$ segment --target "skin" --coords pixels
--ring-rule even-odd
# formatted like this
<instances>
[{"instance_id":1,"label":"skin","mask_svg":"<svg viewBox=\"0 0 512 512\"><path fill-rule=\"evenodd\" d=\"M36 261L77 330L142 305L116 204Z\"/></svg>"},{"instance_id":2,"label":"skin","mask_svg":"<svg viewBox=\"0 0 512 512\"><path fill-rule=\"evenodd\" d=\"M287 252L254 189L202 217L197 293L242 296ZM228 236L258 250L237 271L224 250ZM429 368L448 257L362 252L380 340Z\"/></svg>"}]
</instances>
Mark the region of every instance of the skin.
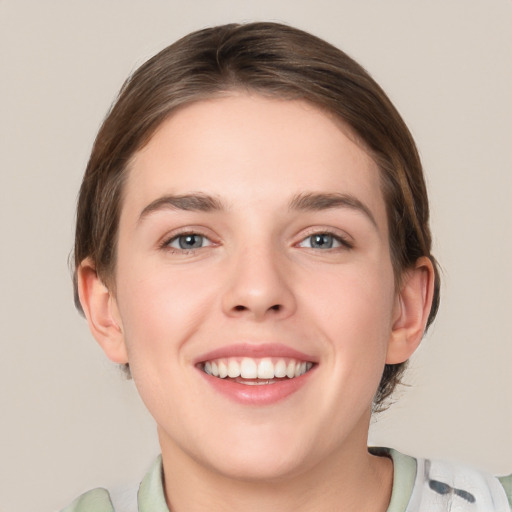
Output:
<instances>
[{"instance_id":1,"label":"skin","mask_svg":"<svg viewBox=\"0 0 512 512\"><path fill-rule=\"evenodd\" d=\"M184 107L163 123L149 142L132 160L125 188L119 230L115 294L102 284L88 259L79 269L80 295L91 330L111 360L129 363L138 391L157 423L164 465L166 495L172 511L219 510L342 510L386 510L391 495L392 461L368 454L366 445L372 402L385 364L406 361L420 342L432 298L433 274L430 262L424 257L402 277L400 290L396 290L389 248L387 217L376 164L343 125L307 103L233 93L226 97L203 101ZM258 406L235 402L211 387L194 364L202 353L238 343L279 343L308 354L316 364L307 381L296 393L275 403ZM199 194L214 198L223 207L208 212L162 206L161 197ZM324 208L291 208L290 203L302 194L339 194L353 202ZM188 251L180 248L183 233L197 233L199 247ZM332 247L312 245L314 234L325 234Z\"/></svg>"}]
</instances>

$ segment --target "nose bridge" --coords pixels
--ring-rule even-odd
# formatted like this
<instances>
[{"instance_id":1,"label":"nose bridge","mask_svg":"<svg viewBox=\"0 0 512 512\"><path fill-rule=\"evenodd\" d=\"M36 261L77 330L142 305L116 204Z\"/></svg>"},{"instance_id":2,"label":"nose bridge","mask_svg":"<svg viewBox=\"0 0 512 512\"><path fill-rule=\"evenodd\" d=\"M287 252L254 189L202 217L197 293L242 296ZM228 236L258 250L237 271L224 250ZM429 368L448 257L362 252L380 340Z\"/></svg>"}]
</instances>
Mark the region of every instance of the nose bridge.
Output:
<instances>
[{"instance_id":1,"label":"nose bridge","mask_svg":"<svg viewBox=\"0 0 512 512\"><path fill-rule=\"evenodd\" d=\"M286 262L282 253L271 244L254 244L246 242L235 250L230 260L226 278L227 287L223 300L223 305L226 315L247 316L259 320L268 316L277 317L285 317L291 314L295 309L295 298L289 282Z\"/></svg>"}]
</instances>

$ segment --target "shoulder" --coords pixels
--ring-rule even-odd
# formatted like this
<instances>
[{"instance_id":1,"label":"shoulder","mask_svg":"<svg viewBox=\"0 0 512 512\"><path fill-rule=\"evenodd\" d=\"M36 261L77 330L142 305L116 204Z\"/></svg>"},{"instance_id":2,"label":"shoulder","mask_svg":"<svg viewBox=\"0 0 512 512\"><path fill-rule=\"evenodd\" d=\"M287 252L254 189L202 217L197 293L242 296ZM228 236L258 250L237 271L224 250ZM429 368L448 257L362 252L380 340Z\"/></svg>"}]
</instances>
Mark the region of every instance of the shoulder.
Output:
<instances>
[{"instance_id":1,"label":"shoulder","mask_svg":"<svg viewBox=\"0 0 512 512\"><path fill-rule=\"evenodd\" d=\"M512 473L511 475L500 477L498 478L506 493L510 504L511 510L512 508Z\"/></svg>"},{"instance_id":2,"label":"shoulder","mask_svg":"<svg viewBox=\"0 0 512 512\"><path fill-rule=\"evenodd\" d=\"M68 506L60 511L63 512L135 512L140 511L163 512L169 512L166 504L163 487L163 474L161 456L158 456L147 473L141 483L134 486L120 488L109 491L103 488L97 488L89 491L83 494L76 499Z\"/></svg>"},{"instance_id":3,"label":"shoulder","mask_svg":"<svg viewBox=\"0 0 512 512\"><path fill-rule=\"evenodd\" d=\"M381 450L392 458L394 463L394 480L392 498L388 512L416 512L420 511L441 512L452 510L483 512L510 512L512 508L512 476L498 478L484 472L462 465L444 461L425 459L417 459L399 453L393 450Z\"/></svg>"},{"instance_id":4,"label":"shoulder","mask_svg":"<svg viewBox=\"0 0 512 512\"><path fill-rule=\"evenodd\" d=\"M455 509L480 511L485 512L511 512L510 503L504 488L499 479L487 473L468 467L450 462L425 459L419 459L414 489L411 498L411 505L415 505L419 511L426 505L432 506L436 504L441 511L443 506L447 510ZM417 509L412 507L411 512Z\"/></svg>"},{"instance_id":5,"label":"shoulder","mask_svg":"<svg viewBox=\"0 0 512 512\"><path fill-rule=\"evenodd\" d=\"M109 491L103 488L99 488L91 490L83 494L76 499L67 507L60 512L138 512L138 501L137 497L139 485L134 486L119 488Z\"/></svg>"},{"instance_id":6,"label":"shoulder","mask_svg":"<svg viewBox=\"0 0 512 512\"><path fill-rule=\"evenodd\" d=\"M105 488L98 488L89 491L83 494L76 499L69 505L60 512L114 512L114 510L109 493Z\"/></svg>"}]
</instances>

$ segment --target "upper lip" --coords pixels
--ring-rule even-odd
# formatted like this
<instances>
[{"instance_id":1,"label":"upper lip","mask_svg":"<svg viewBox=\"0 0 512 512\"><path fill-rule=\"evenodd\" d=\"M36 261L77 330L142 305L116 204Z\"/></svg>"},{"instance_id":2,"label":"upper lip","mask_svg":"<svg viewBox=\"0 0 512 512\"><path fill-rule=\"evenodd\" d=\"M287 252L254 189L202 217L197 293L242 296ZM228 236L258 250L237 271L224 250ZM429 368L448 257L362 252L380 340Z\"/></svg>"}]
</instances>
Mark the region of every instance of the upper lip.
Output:
<instances>
[{"instance_id":1,"label":"upper lip","mask_svg":"<svg viewBox=\"0 0 512 512\"><path fill-rule=\"evenodd\" d=\"M197 357L193 363L196 364L211 360L232 357L248 357L252 358L275 357L287 358L316 363L317 359L310 355L298 350L280 343L262 343L258 344L250 343L239 343L228 345L212 350Z\"/></svg>"}]
</instances>

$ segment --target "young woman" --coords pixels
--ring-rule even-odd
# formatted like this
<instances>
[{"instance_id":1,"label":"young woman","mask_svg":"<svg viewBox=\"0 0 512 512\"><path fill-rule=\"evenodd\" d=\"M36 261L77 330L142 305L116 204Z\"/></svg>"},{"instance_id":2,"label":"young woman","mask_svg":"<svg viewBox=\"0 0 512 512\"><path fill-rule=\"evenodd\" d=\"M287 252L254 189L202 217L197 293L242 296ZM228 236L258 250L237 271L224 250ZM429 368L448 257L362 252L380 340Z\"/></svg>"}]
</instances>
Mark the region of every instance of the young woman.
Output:
<instances>
[{"instance_id":1,"label":"young woman","mask_svg":"<svg viewBox=\"0 0 512 512\"><path fill-rule=\"evenodd\" d=\"M439 279L431 248L428 201L419 157L409 131L383 91L360 66L341 51L307 33L276 23L220 26L191 34L154 56L129 78L98 134L83 181L78 206L75 252L77 304L84 312L94 337L112 361L125 365L157 426L162 455L127 501L100 488L79 497L66 511L125 510L158 511L364 511L510 510L506 492L512 481L436 462L413 459L389 449L367 449L367 436L371 413L383 407L436 312L439 301Z\"/></svg>"}]
</instances>

